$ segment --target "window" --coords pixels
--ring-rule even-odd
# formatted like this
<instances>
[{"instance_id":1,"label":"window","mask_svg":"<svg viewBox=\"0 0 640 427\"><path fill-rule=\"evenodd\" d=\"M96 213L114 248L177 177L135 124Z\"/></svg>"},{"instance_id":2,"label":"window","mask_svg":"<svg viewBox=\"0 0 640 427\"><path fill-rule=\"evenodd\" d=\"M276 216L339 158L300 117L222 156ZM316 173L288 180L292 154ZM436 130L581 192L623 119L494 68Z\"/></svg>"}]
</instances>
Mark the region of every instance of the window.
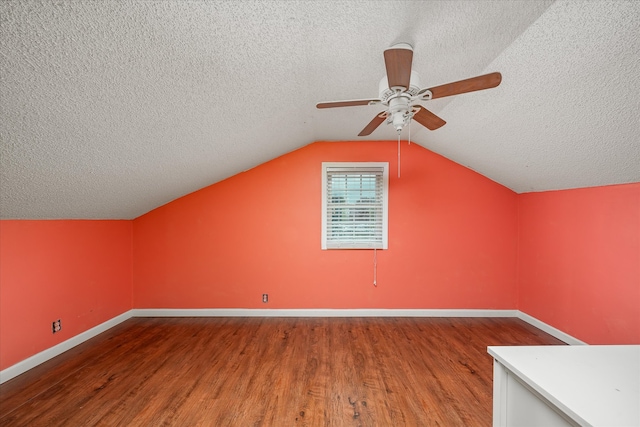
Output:
<instances>
[{"instance_id":1,"label":"window","mask_svg":"<svg viewBox=\"0 0 640 427\"><path fill-rule=\"evenodd\" d=\"M387 249L388 207L388 163L334 163L322 162L322 249Z\"/></svg>"}]
</instances>

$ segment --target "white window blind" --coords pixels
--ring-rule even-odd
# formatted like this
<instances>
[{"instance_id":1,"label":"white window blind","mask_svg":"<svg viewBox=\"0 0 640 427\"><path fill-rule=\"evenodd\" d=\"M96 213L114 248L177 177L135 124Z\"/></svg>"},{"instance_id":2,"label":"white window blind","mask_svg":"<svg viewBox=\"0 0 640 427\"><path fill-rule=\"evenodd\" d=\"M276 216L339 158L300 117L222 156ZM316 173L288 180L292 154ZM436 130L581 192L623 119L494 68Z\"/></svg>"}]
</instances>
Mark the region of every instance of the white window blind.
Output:
<instances>
[{"instance_id":1,"label":"white window blind","mask_svg":"<svg viewBox=\"0 0 640 427\"><path fill-rule=\"evenodd\" d=\"M323 195L322 212L322 249L387 249L388 207L388 163L323 163L322 190Z\"/></svg>"}]
</instances>

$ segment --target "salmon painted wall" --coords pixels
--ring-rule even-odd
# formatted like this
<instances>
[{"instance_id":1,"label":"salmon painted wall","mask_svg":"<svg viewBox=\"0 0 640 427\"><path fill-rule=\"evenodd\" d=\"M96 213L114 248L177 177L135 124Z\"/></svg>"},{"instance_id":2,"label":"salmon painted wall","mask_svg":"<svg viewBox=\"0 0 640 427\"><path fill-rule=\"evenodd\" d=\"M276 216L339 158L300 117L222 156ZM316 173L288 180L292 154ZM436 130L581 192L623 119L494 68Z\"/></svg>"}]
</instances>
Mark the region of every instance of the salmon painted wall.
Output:
<instances>
[{"instance_id":1,"label":"salmon painted wall","mask_svg":"<svg viewBox=\"0 0 640 427\"><path fill-rule=\"evenodd\" d=\"M634 184L519 195L519 309L528 314L590 344L640 344L640 183Z\"/></svg>"},{"instance_id":2,"label":"salmon painted wall","mask_svg":"<svg viewBox=\"0 0 640 427\"><path fill-rule=\"evenodd\" d=\"M4 369L16 363L64 341L131 309L132 269L132 221L25 221L3 220L0 224L0 369ZM51 327L52 320L62 319L62 330L53 335Z\"/></svg>"},{"instance_id":3,"label":"salmon painted wall","mask_svg":"<svg viewBox=\"0 0 640 427\"><path fill-rule=\"evenodd\" d=\"M402 143L401 179L397 177L397 141L380 142L318 142L176 200L133 220L134 271L133 306L139 308L474 308L512 309L516 308L517 195L510 190L470 170L414 144ZM373 286L373 250L321 250L321 165L322 161L388 161L390 166L389 197L389 249L377 251L377 287ZM262 304L262 293L269 293L269 304Z\"/></svg>"}]
</instances>

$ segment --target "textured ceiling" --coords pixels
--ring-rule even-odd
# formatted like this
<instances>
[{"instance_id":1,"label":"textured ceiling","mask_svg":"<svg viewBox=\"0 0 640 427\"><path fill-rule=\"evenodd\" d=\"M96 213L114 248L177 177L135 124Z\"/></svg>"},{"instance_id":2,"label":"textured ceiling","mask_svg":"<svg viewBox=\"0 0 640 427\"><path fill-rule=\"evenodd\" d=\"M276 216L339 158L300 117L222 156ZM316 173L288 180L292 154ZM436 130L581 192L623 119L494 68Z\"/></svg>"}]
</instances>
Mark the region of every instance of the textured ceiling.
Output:
<instances>
[{"instance_id":1,"label":"textured ceiling","mask_svg":"<svg viewBox=\"0 0 640 427\"><path fill-rule=\"evenodd\" d=\"M7 0L0 2L0 217L7 218L133 218L176 198L318 140L353 140L380 107L316 110L316 101L377 97L377 84L384 74L383 49L399 41L414 45L414 66L425 88L498 70L504 81L495 89L430 102L426 106L449 123L433 133L413 124L410 139L518 192L640 182L640 2L612 1L306 1L53 1ZM393 128L383 125L366 139L396 139Z\"/></svg>"}]
</instances>

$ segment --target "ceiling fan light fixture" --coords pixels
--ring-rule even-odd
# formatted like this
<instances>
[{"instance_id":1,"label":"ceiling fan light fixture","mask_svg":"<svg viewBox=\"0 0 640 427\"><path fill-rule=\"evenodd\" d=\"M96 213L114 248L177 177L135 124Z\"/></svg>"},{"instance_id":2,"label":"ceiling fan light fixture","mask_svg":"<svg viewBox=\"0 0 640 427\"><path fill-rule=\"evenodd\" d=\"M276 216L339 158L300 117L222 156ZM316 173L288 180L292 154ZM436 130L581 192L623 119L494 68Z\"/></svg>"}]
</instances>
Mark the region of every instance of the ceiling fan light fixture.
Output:
<instances>
[{"instance_id":1,"label":"ceiling fan light fixture","mask_svg":"<svg viewBox=\"0 0 640 427\"><path fill-rule=\"evenodd\" d=\"M407 118L409 117L406 111L397 111L392 114L391 119L391 123L398 133L400 133L404 127L408 122Z\"/></svg>"},{"instance_id":2,"label":"ceiling fan light fixture","mask_svg":"<svg viewBox=\"0 0 640 427\"><path fill-rule=\"evenodd\" d=\"M392 124L393 128L399 133L408 122L411 116L410 98L401 93L400 95L393 97L388 101L389 111L388 123Z\"/></svg>"}]
</instances>

